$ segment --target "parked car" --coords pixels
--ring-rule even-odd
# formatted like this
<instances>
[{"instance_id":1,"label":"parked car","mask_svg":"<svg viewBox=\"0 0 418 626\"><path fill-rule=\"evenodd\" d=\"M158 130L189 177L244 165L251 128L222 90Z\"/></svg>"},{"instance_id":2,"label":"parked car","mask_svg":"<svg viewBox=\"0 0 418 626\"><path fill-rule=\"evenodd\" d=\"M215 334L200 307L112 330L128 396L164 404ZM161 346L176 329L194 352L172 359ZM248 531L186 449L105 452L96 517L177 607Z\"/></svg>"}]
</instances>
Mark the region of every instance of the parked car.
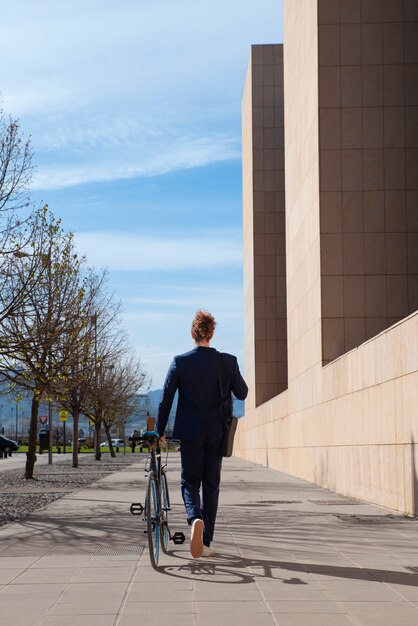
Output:
<instances>
[{"instance_id":1,"label":"parked car","mask_svg":"<svg viewBox=\"0 0 418 626\"><path fill-rule=\"evenodd\" d=\"M16 451L20 448L17 442L13 440L11 440L7 438L2 435L0 435L0 449L1 451L5 451L7 449L12 451Z\"/></svg>"},{"instance_id":2,"label":"parked car","mask_svg":"<svg viewBox=\"0 0 418 626\"><path fill-rule=\"evenodd\" d=\"M113 447L119 447L124 446L124 440L119 438L115 439L113 438L111 439ZM100 444L100 447L108 447L108 441L106 440Z\"/></svg>"},{"instance_id":3,"label":"parked car","mask_svg":"<svg viewBox=\"0 0 418 626\"><path fill-rule=\"evenodd\" d=\"M79 444L83 444L86 443L87 439L85 437L81 437L77 439ZM71 438L70 440L67 441L68 445L72 445L73 442Z\"/></svg>"}]
</instances>

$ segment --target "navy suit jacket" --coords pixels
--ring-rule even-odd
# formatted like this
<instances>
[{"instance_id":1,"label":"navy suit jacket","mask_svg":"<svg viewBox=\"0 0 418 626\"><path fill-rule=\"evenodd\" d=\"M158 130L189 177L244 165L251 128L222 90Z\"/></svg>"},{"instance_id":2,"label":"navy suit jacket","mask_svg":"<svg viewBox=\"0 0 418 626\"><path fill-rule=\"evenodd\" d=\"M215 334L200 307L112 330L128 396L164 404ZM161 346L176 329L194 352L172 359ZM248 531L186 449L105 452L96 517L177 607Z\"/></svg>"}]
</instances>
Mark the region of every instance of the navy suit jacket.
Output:
<instances>
[{"instance_id":1,"label":"navy suit jacket","mask_svg":"<svg viewBox=\"0 0 418 626\"><path fill-rule=\"evenodd\" d=\"M159 408L156 427L161 437L164 434L175 393L179 392L178 403L173 433L173 437L181 440L198 441L207 434L212 439L221 438L223 433L223 402L232 402L231 391L239 400L244 400L248 392L248 388L240 372L236 357L226 353L221 353L223 388L224 395L221 397L218 380L217 351L213 348L199 346L184 354L174 357L166 378Z\"/></svg>"}]
</instances>

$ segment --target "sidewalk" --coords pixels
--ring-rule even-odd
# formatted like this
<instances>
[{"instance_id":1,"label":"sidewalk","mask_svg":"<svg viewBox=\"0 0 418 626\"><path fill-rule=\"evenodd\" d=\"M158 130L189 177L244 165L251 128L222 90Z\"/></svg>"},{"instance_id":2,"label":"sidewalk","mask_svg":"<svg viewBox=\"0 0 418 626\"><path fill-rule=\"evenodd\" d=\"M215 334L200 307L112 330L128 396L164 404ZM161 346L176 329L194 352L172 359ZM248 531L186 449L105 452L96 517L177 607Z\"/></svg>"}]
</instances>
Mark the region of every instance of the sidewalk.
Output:
<instances>
[{"instance_id":1,"label":"sidewalk","mask_svg":"<svg viewBox=\"0 0 418 626\"><path fill-rule=\"evenodd\" d=\"M269 469L235 459L227 459L224 463L221 503L214 546L219 550L219 556L209 559L190 559L187 544L169 547L170 553L162 556L158 573L151 568L141 518L129 515L131 501L143 501L143 461L111 475L34 513L24 521L0 527L0 614L4 623L12 622L14 626L44 625L55 626L128 626L142 624L149 626L232 626L339 626L352 625L416 626L418 622L418 521L389 516L390 511L339 496L329 491ZM172 501L171 529L187 532L179 489L179 456L172 454L169 460L170 493Z\"/></svg>"},{"instance_id":2,"label":"sidewalk","mask_svg":"<svg viewBox=\"0 0 418 626\"><path fill-rule=\"evenodd\" d=\"M0 459L0 472L15 469L24 468L26 463L26 454L24 453L14 452L11 457ZM61 454L53 453L53 462L54 463L72 459L71 447L65 454ZM48 452L44 452L42 455L37 452L37 458L36 465L44 465L48 464ZM88 453L83 453L78 456L80 457L84 456Z\"/></svg>"}]
</instances>

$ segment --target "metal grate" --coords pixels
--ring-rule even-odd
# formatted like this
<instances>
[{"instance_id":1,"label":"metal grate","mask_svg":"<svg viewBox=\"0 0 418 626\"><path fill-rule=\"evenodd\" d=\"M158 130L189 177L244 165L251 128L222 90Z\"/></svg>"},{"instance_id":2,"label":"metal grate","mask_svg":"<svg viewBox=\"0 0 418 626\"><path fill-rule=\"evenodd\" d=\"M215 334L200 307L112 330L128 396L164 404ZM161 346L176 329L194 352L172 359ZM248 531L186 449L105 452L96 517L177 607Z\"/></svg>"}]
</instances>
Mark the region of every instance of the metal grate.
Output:
<instances>
[{"instance_id":1,"label":"metal grate","mask_svg":"<svg viewBox=\"0 0 418 626\"><path fill-rule=\"evenodd\" d=\"M95 544L86 545L74 543L75 544L58 544L53 547L48 554L48 556L73 556L80 555L87 556L96 554L96 553L99 548L99 546Z\"/></svg>"},{"instance_id":2,"label":"metal grate","mask_svg":"<svg viewBox=\"0 0 418 626\"><path fill-rule=\"evenodd\" d=\"M334 516L342 521L350 523L363 524L372 524L377 525L382 524L386 525L391 524L398 524L403 523L408 519L401 516L394 516L390 514L386 515L354 515L334 514Z\"/></svg>"},{"instance_id":3,"label":"metal grate","mask_svg":"<svg viewBox=\"0 0 418 626\"><path fill-rule=\"evenodd\" d=\"M131 555L138 556L142 555L144 549L145 541L142 545L138 542L134 543L117 543L113 544L105 543L107 544L102 544L96 554L96 556L101 556L124 555L128 556Z\"/></svg>"},{"instance_id":4,"label":"metal grate","mask_svg":"<svg viewBox=\"0 0 418 626\"><path fill-rule=\"evenodd\" d=\"M299 500L298 500L263 500L255 502L258 504L298 504L303 502Z\"/></svg>"},{"instance_id":5,"label":"metal grate","mask_svg":"<svg viewBox=\"0 0 418 626\"><path fill-rule=\"evenodd\" d=\"M320 506L329 506L336 505L334 506L349 505L358 505L363 504L360 502L355 500L339 499L340 500L335 499L333 500L309 500L309 502L313 503Z\"/></svg>"}]
</instances>

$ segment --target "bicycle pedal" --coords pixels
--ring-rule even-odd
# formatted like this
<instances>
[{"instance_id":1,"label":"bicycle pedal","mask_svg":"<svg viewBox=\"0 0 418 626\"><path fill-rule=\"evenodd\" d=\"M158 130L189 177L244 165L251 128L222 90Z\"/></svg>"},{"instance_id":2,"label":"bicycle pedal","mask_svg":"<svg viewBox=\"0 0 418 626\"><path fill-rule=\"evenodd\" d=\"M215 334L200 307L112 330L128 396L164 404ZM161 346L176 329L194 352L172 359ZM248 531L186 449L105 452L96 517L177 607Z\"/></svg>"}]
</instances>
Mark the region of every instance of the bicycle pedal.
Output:
<instances>
[{"instance_id":1,"label":"bicycle pedal","mask_svg":"<svg viewBox=\"0 0 418 626\"><path fill-rule=\"evenodd\" d=\"M175 543L173 544L179 545L184 543L185 539L185 534L182 532L176 532L172 535L171 540Z\"/></svg>"},{"instance_id":2,"label":"bicycle pedal","mask_svg":"<svg viewBox=\"0 0 418 626\"><path fill-rule=\"evenodd\" d=\"M132 503L130 507L130 511L132 515L140 515L143 513L144 509L143 505L140 503Z\"/></svg>"}]
</instances>

